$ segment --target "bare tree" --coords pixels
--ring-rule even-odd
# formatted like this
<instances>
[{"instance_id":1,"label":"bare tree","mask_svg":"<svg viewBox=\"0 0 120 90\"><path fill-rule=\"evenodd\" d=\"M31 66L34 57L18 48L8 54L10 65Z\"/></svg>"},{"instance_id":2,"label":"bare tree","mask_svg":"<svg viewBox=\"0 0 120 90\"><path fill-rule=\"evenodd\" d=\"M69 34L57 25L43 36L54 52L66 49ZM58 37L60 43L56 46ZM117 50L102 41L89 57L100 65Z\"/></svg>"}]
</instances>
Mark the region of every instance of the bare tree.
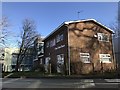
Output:
<instances>
[{"instance_id":1,"label":"bare tree","mask_svg":"<svg viewBox=\"0 0 120 90\"><path fill-rule=\"evenodd\" d=\"M114 29L115 34L114 35L115 38L118 38L120 35L120 15L118 15L115 20L116 21L113 21L109 26L113 31Z\"/></svg>"},{"instance_id":2,"label":"bare tree","mask_svg":"<svg viewBox=\"0 0 120 90\"><path fill-rule=\"evenodd\" d=\"M30 48L34 45L34 40L39 36L36 31L36 27L34 21L29 19L25 19L23 22L22 27L22 32L20 37L21 39L19 42L19 48L20 48L17 58L16 66L15 70L18 71L18 69L19 69L22 62L24 58L27 53L27 52L29 49Z\"/></svg>"},{"instance_id":3,"label":"bare tree","mask_svg":"<svg viewBox=\"0 0 120 90\"><path fill-rule=\"evenodd\" d=\"M8 34L8 26L9 28L8 18L6 17L2 17L2 20L0 20L0 45L5 45L5 42L7 38Z\"/></svg>"},{"instance_id":4,"label":"bare tree","mask_svg":"<svg viewBox=\"0 0 120 90\"><path fill-rule=\"evenodd\" d=\"M117 73L119 73L120 75L120 46L119 48L120 44L120 16L119 14L115 22L113 22L110 26L111 29L115 31L115 34L113 36L113 43L115 56L116 61L116 65Z\"/></svg>"}]
</instances>

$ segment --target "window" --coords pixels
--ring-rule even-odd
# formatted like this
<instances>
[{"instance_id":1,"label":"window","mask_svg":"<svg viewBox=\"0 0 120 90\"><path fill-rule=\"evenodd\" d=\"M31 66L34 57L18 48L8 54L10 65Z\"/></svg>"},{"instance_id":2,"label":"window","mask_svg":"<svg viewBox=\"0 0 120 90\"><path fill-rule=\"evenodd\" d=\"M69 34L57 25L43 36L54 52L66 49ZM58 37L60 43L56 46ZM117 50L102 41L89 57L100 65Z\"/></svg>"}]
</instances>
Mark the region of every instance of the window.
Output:
<instances>
[{"instance_id":1,"label":"window","mask_svg":"<svg viewBox=\"0 0 120 90\"><path fill-rule=\"evenodd\" d=\"M50 57L46 57L45 62L46 65L50 64L49 63Z\"/></svg>"},{"instance_id":2,"label":"window","mask_svg":"<svg viewBox=\"0 0 120 90\"><path fill-rule=\"evenodd\" d=\"M57 72L61 73L63 71L64 59L64 54L59 54L61 55L57 55Z\"/></svg>"},{"instance_id":3,"label":"window","mask_svg":"<svg viewBox=\"0 0 120 90\"><path fill-rule=\"evenodd\" d=\"M49 42L47 42L46 45L46 47L49 47Z\"/></svg>"},{"instance_id":4,"label":"window","mask_svg":"<svg viewBox=\"0 0 120 90\"><path fill-rule=\"evenodd\" d=\"M54 39L50 41L50 47L52 47L56 45L55 39Z\"/></svg>"},{"instance_id":5,"label":"window","mask_svg":"<svg viewBox=\"0 0 120 90\"><path fill-rule=\"evenodd\" d=\"M16 65L17 57L17 55L13 54L12 57L12 65Z\"/></svg>"},{"instance_id":6,"label":"window","mask_svg":"<svg viewBox=\"0 0 120 90\"><path fill-rule=\"evenodd\" d=\"M39 43L39 47L38 54L44 53L44 44L43 43Z\"/></svg>"},{"instance_id":7,"label":"window","mask_svg":"<svg viewBox=\"0 0 120 90\"><path fill-rule=\"evenodd\" d=\"M56 41L57 43L60 42L60 35L57 35Z\"/></svg>"},{"instance_id":8,"label":"window","mask_svg":"<svg viewBox=\"0 0 120 90\"><path fill-rule=\"evenodd\" d=\"M99 54L100 60L100 62L105 63L111 63L111 58L110 54Z\"/></svg>"},{"instance_id":9,"label":"window","mask_svg":"<svg viewBox=\"0 0 120 90\"><path fill-rule=\"evenodd\" d=\"M60 39L62 42L63 38L63 34L60 35Z\"/></svg>"},{"instance_id":10,"label":"window","mask_svg":"<svg viewBox=\"0 0 120 90\"><path fill-rule=\"evenodd\" d=\"M109 38L108 34L101 33L97 33L98 35L98 40L100 41L104 41L109 42Z\"/></svg>"},{"instance_id":11,"label":"window","mask_svg":"<svg viewBox=\"0 0 120 90\"><path fill-rule=\"evenodd\" d=\"M59 34L58 36L57 34L56 41L57 43L63 40L63 34Z\"/></svg>"},{"instance_id":12,"label":"window","mask_svg":"<svg viewBox=\"0 0 120 90\"><path fill-rule=\"evenodd\" d=\"M61 55L57 55L57 63L59 63L63 64L64 62L64 54L59 54Z\"/></svg>"},{"instance_id":13,"label":"window","mask_svg":"<svg viewBox=\"0 0 120 90\"><path fill-rule=\"evenodd\" d=\"M80 60L84 63L90 63L90 57L89 53L80 53Z\"/></svg>"},{"instance_id":14,"label":"window","mask_svg":"<svg viewBox=\"0 0 120 90\"><path fill-rule=\"evenodd\" d=\"M45 71L48 72L49 65L50 59L50 57L46 57L45 60Z\"/></svg>"}]
</instances>

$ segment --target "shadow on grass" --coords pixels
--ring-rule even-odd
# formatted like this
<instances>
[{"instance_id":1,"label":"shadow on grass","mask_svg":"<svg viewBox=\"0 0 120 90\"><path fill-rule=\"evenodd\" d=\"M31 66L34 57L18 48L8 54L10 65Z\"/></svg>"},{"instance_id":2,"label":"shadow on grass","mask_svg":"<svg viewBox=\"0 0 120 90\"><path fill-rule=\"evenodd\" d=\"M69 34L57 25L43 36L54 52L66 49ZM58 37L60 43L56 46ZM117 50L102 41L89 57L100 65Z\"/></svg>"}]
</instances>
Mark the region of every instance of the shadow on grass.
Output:
<instances>
[{"instance_id":1,"label":"shadow on grass","mask_svg":"<svg viewBox=\"0 0 120 90\"><path fill-rule=\"evenodd\" d=\"M41 72L25 72L21 71L23 72L11 72L14 73L7 78L72 78L70 79L74 78L72 79L77 78L83 78L90 79L94 78L92 79L98 78L103 79L101 78L105 79L104 78L112 79L116 78L120 78L120 76L116 73L115 72L109 73L111 72L107 73L109 72L105 73L100 73L94 74L96 73L92 74L88 74L76 75L72 75L68 76L70 75L65 75L57 73L52 73L52 74ZM7 75L11 73L10 72L6 72L2 74L2 78L3 77Z\"/></svg>"}]
</instances>

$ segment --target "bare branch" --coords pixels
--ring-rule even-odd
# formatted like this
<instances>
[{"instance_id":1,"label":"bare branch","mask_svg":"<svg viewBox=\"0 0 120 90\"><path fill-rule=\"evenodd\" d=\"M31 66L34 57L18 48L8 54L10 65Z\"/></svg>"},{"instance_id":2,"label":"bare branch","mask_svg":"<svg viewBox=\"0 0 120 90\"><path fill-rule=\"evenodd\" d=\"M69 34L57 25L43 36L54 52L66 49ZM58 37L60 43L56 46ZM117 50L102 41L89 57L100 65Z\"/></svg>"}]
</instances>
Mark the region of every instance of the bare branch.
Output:
<instances>
[{"instance_id":1,"label":"bare branch","mask_svg":"<svg viewBox=\"0 0 120 90\"><path fill-rule=\"evenodd\" d=\"M5 41L8 35L8 29L9 25L7 17L2 17L2 20L0 20L0 44L5 45Z\"/></svg>"},{"instance_id":2,"label":"bare branch","mask_svg":"<svg viewBox=\"0 0 120 90\"><path fill-rule=\"evenodd\" d=\"M36 31L36 26L33 20L27 19L25 19L22 24L22 32L20 38L21 36L21 41L19 41L20 47L19 53L17 59L16 67L16 71L18 71L18 69L20 66L20 65L26 56L27 55L29 54L28 51L29 50L32 48L33 48L34 43L35 39L39 36L38 35ZM33 53L32 51L31 54Z\"/></svg>"}]
</instances>

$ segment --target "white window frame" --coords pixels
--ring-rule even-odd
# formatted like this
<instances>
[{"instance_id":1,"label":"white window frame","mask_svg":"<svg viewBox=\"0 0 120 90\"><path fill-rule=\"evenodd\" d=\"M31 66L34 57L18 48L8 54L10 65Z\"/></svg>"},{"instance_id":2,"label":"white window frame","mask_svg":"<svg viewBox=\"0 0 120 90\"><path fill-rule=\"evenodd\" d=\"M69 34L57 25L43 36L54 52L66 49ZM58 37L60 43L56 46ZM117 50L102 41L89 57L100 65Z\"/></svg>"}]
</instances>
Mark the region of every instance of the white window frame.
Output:
<instances>
[{"instance_id":1,"label":"white window frame","mask_svg":"<svg viewBox=\"0 0 120 90\"><path fill-rule=\"evenodd\" d=\"M90 54L88 53L80 53L80 60L84 63L91 63L90 60ZM88 60L83 60L83 58L86 59Z\"/></svg>"},{"instance_id":2,"label":"white window frame","mask_svg":"<svg viewBox=\"0 0 120 90\"><path fill-rule=\"evenodd\" d=\"M109 54L99 54L100 60L100 64L101 62L104 63L111 63L111 55Z\"/></svg>"},{"instance_id":3,"label":"white window frame","mask_svg":"<svg viewBox=\"0 0 120 90\"><path fill-rule=\"evenodd\" d=\"M107 34L101 33L97 33L98 37L99 42L100 41L109 42L109 35ZM103 38L106 37L107 39L107 40Z\"/></svg>"}]
</instances>

